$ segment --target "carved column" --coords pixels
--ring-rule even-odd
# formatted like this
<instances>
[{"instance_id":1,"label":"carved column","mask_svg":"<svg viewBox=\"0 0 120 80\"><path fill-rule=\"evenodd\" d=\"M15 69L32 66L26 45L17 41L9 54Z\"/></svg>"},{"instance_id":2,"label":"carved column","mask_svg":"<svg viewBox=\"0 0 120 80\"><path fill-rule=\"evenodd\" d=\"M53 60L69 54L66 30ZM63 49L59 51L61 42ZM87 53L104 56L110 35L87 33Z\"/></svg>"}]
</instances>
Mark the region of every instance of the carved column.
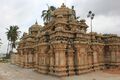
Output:
<instances>
[{"instance_id":1,"label":"carved column","mask_svg":"<svg viewBox=\"0 0 120 80\"><path fill-rule=\"evenodd\" d=\"M67 57L66 55L67 59L67 74L70 75L74 75L75 74L74 69L74 53L73 55L74 50L73 49L69 49L67 53L66 52Z\"/></svg>"},{"instance_id":2,"label":"carved column","mask_svg":"<svg viewBox=\"0 0 120 80\"><path fill-rule=\"evenodd\" d=\"M40 51L39 52L39 62L38 60L39 64L39 70L37 70L41 73L46 74L49 72L49 56L46 50L47 50L47 43L41 43L39 46Z\"/></svg>"},{"instance_id":3,"label":"carved column","mask_svg":"<svg viewBox=\"0 0 120 80\"><path fill-rule=\"evenodd\" d=\"M26 69L28 65L28 60L29 56L28 58L28 53L26 53L24 54L25 60L25 65Z\"/></svg>"},{"instance_id":4,"label":"carved column","mask_svg":"<svg viewBox=\"0 0 120 80\"><path fill-rule=\"evenodd\" d=\"M63 76L67 75L66 72L66 58L65 54L66 48L66 44L62 43L55 43L53 44L55 55L55 62L54 69L55 73L54 74L58 76Z\"/></svg>"},{"instance_id":5,"label":"carved column","mask_svg":"<svg viewBox=\"0 0 120 80\"><path fill-rule=\"evenodd\" d=\"M49 54L49 72L50 74L54 74L54 68L53 70L54 66L54 53L52 48L48 54Z\"/></svg>"}]
</instances>

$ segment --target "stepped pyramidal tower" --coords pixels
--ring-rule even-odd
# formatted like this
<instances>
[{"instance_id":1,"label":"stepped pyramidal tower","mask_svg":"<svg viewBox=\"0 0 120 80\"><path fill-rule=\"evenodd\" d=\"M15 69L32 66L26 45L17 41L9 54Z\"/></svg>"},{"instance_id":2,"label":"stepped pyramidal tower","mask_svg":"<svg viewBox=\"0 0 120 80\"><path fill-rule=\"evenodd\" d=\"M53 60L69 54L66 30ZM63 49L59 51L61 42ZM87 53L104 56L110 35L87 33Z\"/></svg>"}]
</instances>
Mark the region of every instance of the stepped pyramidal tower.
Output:
<instances>
[{"instance_id":1,"label":"stepped pyramidal tower","mask_svg":"<svg viewBox=\"0 0 120 80\"><path fill-rule=\"evenodd\" d=\"M11 55L11 62L19 66L26 68L32 68L37 71L43 74L48 74L58 76L63 76L78 75L82 73L91 72L93 71L106 69L112 67L116 67L120 66L120 37L114 34L97 34L96 32L92 32L92 44L91 41L91 33L86 33L88 26L84 19L83 19L79 21L77 19L75 10L67 7L63 4L62 3L61 7L54 10L50 19L48 22L46 22L44 26L39 25L37 22L29 28L29 32L28 33L24 33L17 49L17 53Z\"/></svg>"}]
</instances>

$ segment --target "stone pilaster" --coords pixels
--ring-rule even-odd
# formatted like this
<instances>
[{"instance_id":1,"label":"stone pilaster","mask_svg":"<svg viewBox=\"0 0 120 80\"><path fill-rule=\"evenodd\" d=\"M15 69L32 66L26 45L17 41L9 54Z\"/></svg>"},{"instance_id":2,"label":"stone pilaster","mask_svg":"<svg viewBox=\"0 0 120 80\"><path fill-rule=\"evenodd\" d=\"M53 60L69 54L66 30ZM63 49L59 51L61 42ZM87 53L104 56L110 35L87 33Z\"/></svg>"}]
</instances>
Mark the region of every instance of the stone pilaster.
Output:
<instances>
[{"instance_id":1,"label":"stone pilaster","mask_svg":"<svg viewBox=\"0 0 120 80\"><path fill-rule=\"evenodd\" d=\"M66 70L66 53L65 55L66 48L66 44L62 43L55 43L53 44L55 55L55 63L53 67L54 67L53 70L54 68L54 73L53 74L57 76L66 76L67 75Z\"/></svg>"}]
</instances>

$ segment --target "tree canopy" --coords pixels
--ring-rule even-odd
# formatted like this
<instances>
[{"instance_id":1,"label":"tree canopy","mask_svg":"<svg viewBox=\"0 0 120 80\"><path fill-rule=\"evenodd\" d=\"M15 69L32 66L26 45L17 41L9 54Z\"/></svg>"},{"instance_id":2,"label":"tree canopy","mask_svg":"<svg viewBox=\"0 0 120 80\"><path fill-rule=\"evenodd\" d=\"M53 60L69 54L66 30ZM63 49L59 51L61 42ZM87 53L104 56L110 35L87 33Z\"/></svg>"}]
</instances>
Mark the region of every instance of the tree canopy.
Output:
<instances>
[{"instance_id":1,"label":"tree canopy","mask_svg":"<svg viewBox=\"0 0 120 80\"><path fill-rule=\"evenodd\" d=\"M6 31L7 35L7 39L11 42L11 46L12 50L14 48L16 48L16 41L19 37L20 31L18 31L19 27L17 26L9 26L11 27L7 28L7 33Z\"/></svg>"},{"instance_id":2,"label":"tree canopy","mask_svg":"<svg viewBox=\"0 0 120 80\"><path fill-rule=\"evenodd\" d=\"M48 22L50 21L54 10L57 9L53 6L48 6L48 10L43 10L42 13L41 17L43 17L43 21Z\"/></svg>"}]
</instances>

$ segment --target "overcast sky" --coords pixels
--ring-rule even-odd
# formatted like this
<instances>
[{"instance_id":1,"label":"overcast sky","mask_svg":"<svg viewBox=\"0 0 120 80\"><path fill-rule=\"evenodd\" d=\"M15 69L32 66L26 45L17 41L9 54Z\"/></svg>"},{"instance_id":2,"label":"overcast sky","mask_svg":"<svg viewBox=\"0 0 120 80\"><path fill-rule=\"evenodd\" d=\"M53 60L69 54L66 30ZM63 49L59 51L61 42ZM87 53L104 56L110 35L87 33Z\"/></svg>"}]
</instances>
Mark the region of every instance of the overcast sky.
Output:
<instances>
[{"instance_id":1,"label":"overcast sky","mask_svg":"<svg viewBox=\"0 0 120 80\"><path fill-rule=\"evenodd\" d=\"M50 5L52 5L56 7L60 7L62 3L64 3L69 7L71 8L72 4L73 6L74 4L77 15L81 17L81 19L86 19L88 24L89 25L90 20L86 18L86 16L89 10L91 10L95 13L95 17L93 21L93 31L100 33L111 33L120 35L120 0L0 0L0 38L2 39L2 43L3 43L0 49L0 53L6 53L7 47L7 43L8 43L5 32L6 32L6 28L7 28L11 25L18 25L20 27L20 31L25 32L27 32L29 27L34 24L37 19L38 23L42 25L43 24L43 20L41 18L41 14L42 10L47 9L47 4Z\"/></svg>"}]
</instances>

